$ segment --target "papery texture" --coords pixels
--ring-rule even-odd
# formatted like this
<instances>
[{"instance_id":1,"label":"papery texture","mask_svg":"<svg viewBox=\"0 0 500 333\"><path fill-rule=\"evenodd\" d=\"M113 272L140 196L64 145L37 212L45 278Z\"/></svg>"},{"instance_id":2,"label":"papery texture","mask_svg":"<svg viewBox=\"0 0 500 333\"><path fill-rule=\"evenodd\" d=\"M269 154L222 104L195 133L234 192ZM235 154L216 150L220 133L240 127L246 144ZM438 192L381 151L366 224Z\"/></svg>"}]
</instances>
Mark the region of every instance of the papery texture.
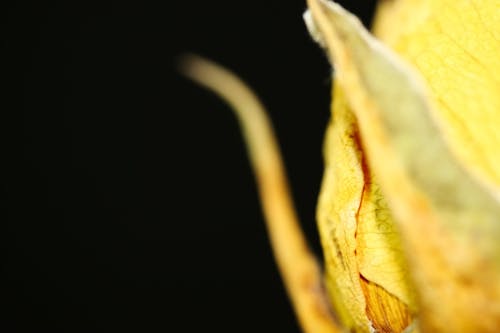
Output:
<instances>
[{"instance_id":1,"label":"papery texture","mask_svg":"<svg viewBox=\"0 0 500 333\"><path fill-rule=\"evenodd\" d=\"M421 326L425 331L440 332L494 332L500 325L500 260L500 249L497 239L500 234L498 219L500 212L494 188L487 180L494 179L495 162L492 157L487 158L490 142L482 143L482 139L476 140L477 148L458 149L466 144L462 137L470 137L468 127L458 127L454 113L467 114L469 110L449 109L449 114L439 109L438 92L443 96L451 92L437 89L454 83L457 77L439 69L423 73L424 79L410 66L372 37L357 20L335 4L311 0L309 4L314 24L313 32L326 48L336 72L336 81L343 90L349 107L353 110L361 137L361 148L366 156L368 168L378 181L397 225L418 295L418 308ZM432 4L424 1L414 20L409 20L408 29L412 31L433 14L437 21L445 13L467 8L463 2L454 3L437 1ZM488 127L487 120L496 121L493 110L488 106L482 115L477 110L468 117L475 117L477 127ZM391 32L387 22L377 28L390 40L405 40L401 36L409 36L402 22L401 32ZM427 33L406 39L407 45L420 45L419 38L425 39L440 34L430 30L422 30ZM381 11L383 17L405 17L406 10L387 7ZM455 48L441 44L441 59ZM464 94L463 104L474 103L473 95ZM477 137L491 137L495 143L495 135L486 130ZM338 283L334 274L330 274L333 284L342 289L344 283ZM323 222L320 217L320 231L329 229L321 223L335 224L331 221ZM428 84L426 74L435 80L435 86ZM471 15L466 14L461 17L475 23ZM495 91L495 85L490 83L488 95ZM333 236L323 231L322 238L329 239ZM485 28L489 24L482 24L481 33L488 33ZM434 53L429 45L422 52ZM471 159L472 154L466 151L481 151ZM470 58L462 64L466 66L474 60ZM327 205L321 205L321 197L319 209L324 210ZM325 179L323 189L330 186ZM474 73L474 63L471 70L464 73ZM491 99L494 106L497 95Z\"/></svg>"}]
</instances>

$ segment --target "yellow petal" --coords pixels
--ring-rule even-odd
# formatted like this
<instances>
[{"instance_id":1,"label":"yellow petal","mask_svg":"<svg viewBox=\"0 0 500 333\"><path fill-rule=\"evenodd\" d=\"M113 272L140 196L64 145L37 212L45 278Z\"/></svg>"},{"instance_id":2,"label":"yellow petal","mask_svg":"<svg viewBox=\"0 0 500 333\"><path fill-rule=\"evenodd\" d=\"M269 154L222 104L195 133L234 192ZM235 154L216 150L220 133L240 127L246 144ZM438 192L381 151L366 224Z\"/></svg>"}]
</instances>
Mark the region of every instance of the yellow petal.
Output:
<instances>
[{"instance_id":1,"label":"yellow petal","mask_svg":"<svg viewBox=\"0 0 500 333\"><path fill-rule=\"evenodd\" d=\"M346 328L358 332L370 332L374 329L381 332L400 332L411 323L410 307L415 307L408 281L407 271L398 237L388 209L382 196L364 159L356 121L339 87L335 85L334 92L332 120L327 130L324 149L325 161L325 169L317 211L318 226L325 255L328 285L333 305Z\"/></svg>"},{"instance_id":2,"label":"yellow petal","mask_svg":"<svg viewBox=\"0 0 500 333\"><path fill-rule=\"evenodd\" d=\"M379 182L400 230L418 295L420 322L424 332L495 332L500 326L500 244L497 240L500 235L500 206L495 196L473 176L447 145L448 140L441 129L437 114L425 86L412 69L370 35L355 18L337 5L318 0L310 0L309 4L318 30L336 69L337 79L346 93L347 100L357 119L368 162Z\"/></svg>"},{"instance_id":3,"label":"yellow petal","mask_svg":"<svg viewBox=\"0 0 500 333\"><path fill-rule=\"evenodd\" d=\"M360 142L357 123L346 102L341 88L336 84L333 94L332 117L325 140L325 168L317 212L318 227L325 255L328 285L334 307L346 327L357 332L370 332L374 329L381 332L401 332L412 322L412 314L416 309L414 295L410 286L408 272L398 235L389 210L365 158ZM305 18L312 35L322 41L310 17L306 12Z\"/></svg>"},{"instance_id":4,"label":"yellow petal","mask_svg":"<svg viewBox=\"0 0 500 333\"><path fill-rule=\"evenodd\" d=\"M374 29L376 35L406 60L417 68L424 79L442 125L443 134L454 154L463 161L463 165L489 186L496 192L500 193L500 114L500 60L500 2L496 0L398 0L383 2L379 10Z\"/></svg>"},{"instance_id":5,"label":"yellow petal","mask_svg":"<svg viewBox=\"0 0 500 333\"><path fill-rule=\"evenodd\" d=\"M360 205L364 185L360 151L354 140L356 130L353 116L340 99L335 99L335 105L339 112L335 114L335 127L331 123L327 131L324 151L326 162L323 183L319 199L317 211L318 226L324 251L328 287L336 312L346 328L368 333L371 326L370 321L365 311L366 305L360 282L359 270L355 255L356 249L356 241L355 237L357 226L356 215Z\"/></svg>"}]
</instances>

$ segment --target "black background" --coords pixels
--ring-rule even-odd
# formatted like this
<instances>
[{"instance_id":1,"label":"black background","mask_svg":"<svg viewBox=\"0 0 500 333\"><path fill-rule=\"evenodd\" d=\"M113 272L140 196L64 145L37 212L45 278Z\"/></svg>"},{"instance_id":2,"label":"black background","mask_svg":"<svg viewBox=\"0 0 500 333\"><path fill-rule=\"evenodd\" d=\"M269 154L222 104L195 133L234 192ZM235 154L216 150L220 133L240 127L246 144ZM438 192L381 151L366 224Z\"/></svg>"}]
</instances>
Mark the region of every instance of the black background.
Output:
<instances>
[{"instance_id":1,"label":"black background","mask_svg":"<svg viewBox=\"0 0 500 333\"><path fill-rule=\"evenodd\" d=\"M222 1L174 1L152 2L126 1L68 1L58 4L14 2L3 11L4 78L7 83L2 111L4 213L0 237L3 256L0 300L7 309L1 312L1 332L98 332L103 331L172 332L295 332L299 331L274 264L263 223L254 182L237 125L228 107L214 96L176 74L174 58L186 51L202 54L234 70L253 87L269 109L282 147L300 217L315 251L320 252L313 216L322 173L321 144L328 119L330 71L326 58L309 37L302 21L304 1ZM373 8L373 1L339 1L369 24Z\"/></svg>"}]
</instances>

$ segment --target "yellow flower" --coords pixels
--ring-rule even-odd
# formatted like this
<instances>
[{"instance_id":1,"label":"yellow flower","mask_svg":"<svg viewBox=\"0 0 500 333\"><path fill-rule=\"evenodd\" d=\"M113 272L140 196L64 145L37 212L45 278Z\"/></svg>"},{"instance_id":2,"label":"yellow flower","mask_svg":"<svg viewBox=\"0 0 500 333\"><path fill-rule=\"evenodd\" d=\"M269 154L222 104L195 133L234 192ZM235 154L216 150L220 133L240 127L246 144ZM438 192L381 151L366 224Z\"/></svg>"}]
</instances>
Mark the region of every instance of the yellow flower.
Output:
<instances>
[{"instance_id":1,"label":"yellow flower","mask_svg":"<svg viewBox=\"0 0 500 333\"><path fill-rule=\"evenodd\" d=\"M332 117L325 139L325 170L317 211L318 226L325 257L325 293L319 269L301 234L289 196L280 156L271 128L261 105L245 85L228 72L214 64L198 58L188 58L183 69L187 75L217 92L232 104L241 122L260 189L260 193L276 258L299 320L305 332L495 332L500 329L500 133L500 39L500 3L496 0L388 0L380 2L372 35L364 29L356 18L334 3L323 0L308 0L309 9L304 16L311 34L325 49L335 71Z\"/></svg>"}]
</instances>

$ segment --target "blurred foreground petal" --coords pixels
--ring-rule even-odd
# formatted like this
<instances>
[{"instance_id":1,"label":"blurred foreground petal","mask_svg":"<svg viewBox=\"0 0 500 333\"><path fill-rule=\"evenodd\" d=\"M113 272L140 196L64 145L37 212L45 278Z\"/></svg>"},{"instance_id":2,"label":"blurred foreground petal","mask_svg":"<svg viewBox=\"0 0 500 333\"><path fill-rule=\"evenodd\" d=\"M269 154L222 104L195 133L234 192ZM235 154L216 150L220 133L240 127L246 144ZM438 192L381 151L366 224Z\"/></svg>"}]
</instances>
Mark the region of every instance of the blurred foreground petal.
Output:
<instances>
[{"instance_id":1,"label":"blurred foreground petal","mask_svg":"<svg viewBox=\"0 0 500 333\"><path fill-rule=\"evenodd\" d=\"M183 58L181 64L181 71L188 77L219 95L232 107L240 123L249 154L250 159L256 176L261 202L274 255L296 314L304 331L310 333L333 333L340 332L330 310L323 287L321 271L315 257L311 253L299 225L290 195L288 184L278 145L270 122L264 108L258 99L248 87L235 75L217 64L197 56L191 55Z\"/></svg>"}]
</instances>

